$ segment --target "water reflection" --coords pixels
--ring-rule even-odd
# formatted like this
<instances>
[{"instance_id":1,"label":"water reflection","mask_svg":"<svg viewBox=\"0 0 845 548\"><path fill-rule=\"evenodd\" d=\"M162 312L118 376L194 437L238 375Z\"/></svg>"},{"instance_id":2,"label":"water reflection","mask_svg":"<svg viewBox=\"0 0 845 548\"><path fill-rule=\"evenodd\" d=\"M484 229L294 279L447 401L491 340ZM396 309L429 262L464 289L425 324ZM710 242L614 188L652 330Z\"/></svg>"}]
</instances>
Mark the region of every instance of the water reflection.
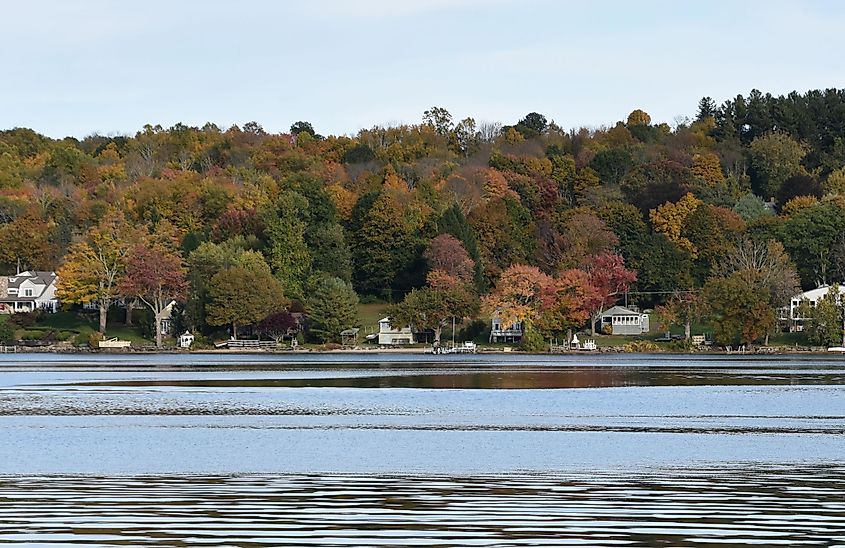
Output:
<instances>
[{"instance_id":1,"label":"water reflection","mask_svg":"<svg viewBox=\"0 0 845 548\"><path fill-rule=\"evenodd\" d=\"M374 363L371 357L153 356L40 357L0 357L0 544L59 545L82 543L104 546L287 545L338 546L580 546L832 545L845 543L845 375L840 360L825 357L748 359L716 357L505 357L473 356L449 362L415 356L392 356Z\"/></svg>"},{"instance_id":2,"label":"water reflection","mask_svg":"<svg viewBox=\"0 0 845 548\"><path fill-rule=\"evenodd\" d=\"M251 476L89 477L0 477L0 542L173 546L191 545L438 546L575 546L830 545L845 541L845 469L838 466L789 467L729 465L715 473L710 469L641 470L635 473L592 472L563 475L513 475L496 477L312 475Z\"/></svg>"}]
</instances>

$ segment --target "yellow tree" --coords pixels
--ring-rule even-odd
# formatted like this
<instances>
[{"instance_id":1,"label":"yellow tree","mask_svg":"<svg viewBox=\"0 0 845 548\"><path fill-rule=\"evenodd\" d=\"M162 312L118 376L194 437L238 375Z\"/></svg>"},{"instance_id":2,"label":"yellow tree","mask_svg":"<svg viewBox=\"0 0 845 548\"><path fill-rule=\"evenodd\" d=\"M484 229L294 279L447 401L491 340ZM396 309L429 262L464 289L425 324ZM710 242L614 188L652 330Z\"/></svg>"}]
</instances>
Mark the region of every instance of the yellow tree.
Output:
<instances>
[{"instance_id":1,"label":"yellow tree","mask_svg":"<svg viewBox=\"0 0 845 548\"><path fill-rule=\"evenodd\" d=\"M712 153L694 154L692 161L692 165L690 171L693 177L703 182L710 187L717 187L725 184L725 178L719 158L716 154Z\"/></svg>"},{"instance_id":2,"label":"yellow tree","mask_svg":"<svg viewBox=\"0 0 845 548\"><path fill-rule=\"evenodd\" d=\"M99 332L105 334L108 309L119 295L118 287L125 273L126 263L130 250L140 237L137 230L128 225L122 213L113 210L108 212L98 225L90 229L84 240L73 245L70 249L63 264L58 271L57 297L64 303L80 304L97 301L99 310Z\"/></svg>"},{"instance_id":3,"label":"yellow tree","mask_svg":"<svg viewBox=\"0 0 845 548\"><path fill-rule=\"evenodd\" d=\"M704 203L692 194L688 193L675 203L667 202L649 212L649 217L655 231L663 234L678 247L689 252L693 258L697 257L697 250L695 246L689 239L682 235L683 228L688 217Z\"/></svg>"}]
</instances>

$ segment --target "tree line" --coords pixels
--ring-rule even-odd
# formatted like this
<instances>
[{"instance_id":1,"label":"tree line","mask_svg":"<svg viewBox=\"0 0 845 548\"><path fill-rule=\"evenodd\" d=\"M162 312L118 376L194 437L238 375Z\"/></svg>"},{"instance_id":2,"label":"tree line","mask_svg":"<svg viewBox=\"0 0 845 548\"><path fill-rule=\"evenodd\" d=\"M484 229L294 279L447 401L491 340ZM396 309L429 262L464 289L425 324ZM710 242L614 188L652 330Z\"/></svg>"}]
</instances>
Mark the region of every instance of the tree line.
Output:
<instances>
[{"instance_id":1,"label":"tree line","mask_svg":"<svg viewBox=\"0 0 845 548\"><path fill-rule=\"evenodd\" d=\"M147 126L135 134L53 140L23 127L0 132L0 264L8 273L21 267L59 272L61 298L68 303L98 301L103 330L110 305L117 299L139 299L157 316L171 299L179 301L184 325L205 334L251 326L268 334L285 331L293 313L307 312L311 336L317 341L336 341L341 330L355 325L358 297L394 302L393 318L440 332L447 320L502 313L525 322L527 343L594 324L595 315L624 295L682 325L705 315L713 320L720 343L761 341L777 327L777 311L795 291L845 279L845 90L829 89L775 97L755 90L720 104L703 97L694 116L669 126L636 109L626 119L604 127L567 129L536 111L509 125L454 119L442 106L425 111L420 123L365 129L352 136L321 136L309 122L295 122L288 133L272 135L255 122L233 127Z\"/></svg>"}]
</instances>

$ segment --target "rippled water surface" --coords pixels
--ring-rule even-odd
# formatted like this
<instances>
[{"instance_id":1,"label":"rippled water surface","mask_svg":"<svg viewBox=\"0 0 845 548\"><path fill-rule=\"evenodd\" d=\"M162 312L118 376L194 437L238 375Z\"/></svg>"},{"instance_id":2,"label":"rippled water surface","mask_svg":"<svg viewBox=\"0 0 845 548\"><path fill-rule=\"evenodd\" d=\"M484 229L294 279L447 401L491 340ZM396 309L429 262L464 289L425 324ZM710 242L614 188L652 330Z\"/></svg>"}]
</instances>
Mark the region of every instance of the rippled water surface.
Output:
<instances>
[{"instance_id":1,"label":"rippled water surface","mask_svg":"<svg viewBox=\"0 0 845 548\"><path fill-rule=\"evenodd\" d=\"M106 356L4 355L0 357L0 544L43 545L85 545L565 546L845 545L845 361L832 357L768 358L583 356L569 357L469 356L458 359L427 356L270 356L196 355Z\"/></svg>"}]
</instances>

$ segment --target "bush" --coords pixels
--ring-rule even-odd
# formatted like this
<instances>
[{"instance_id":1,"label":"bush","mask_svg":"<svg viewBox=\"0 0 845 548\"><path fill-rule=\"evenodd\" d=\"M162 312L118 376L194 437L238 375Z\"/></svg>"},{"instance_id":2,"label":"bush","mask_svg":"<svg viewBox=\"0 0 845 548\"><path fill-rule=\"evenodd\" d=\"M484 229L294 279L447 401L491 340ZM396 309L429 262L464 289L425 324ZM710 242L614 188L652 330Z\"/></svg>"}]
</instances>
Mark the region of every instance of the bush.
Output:
<instances>
[{"instance_id":1,"label":"bush","mask_svg":"<svg viewBox=\"0 0 845 548\"><path fill-rule=\"evenodd\" d=\"M20 335L20 339L26 341L30 341L41 340L45 337L45 332L37 330L24 330Z\"/></svg>"},{"instance_id":2,"label":"bush","mask_svg":"<svg viewBox=\"0 0 845 548\"><path fill-rule=\"evenodd\" d=\"M73 337L77 334L71 331L59 331L55 336L56 340L61 341L67 341L73 338Z\"/></svg>"},{"instance_id":3,"label":"bush","mask_svg":"<svg viewBox=\"0 0 845 548\"><path fill-rule=\"evenodd\" d=\"M546 349L546 344L540 332L534 329L528 328L524 330L522 340L520 345L523 350L531 352L537 352Z\"/></svg>"},{"instance_id":4,"label":"bush","mask_svg":"<svg viewBox=\"0 0 845 548\"><path fill-rule=\"evenodd\" d=\"M9 317L9 321L21 328L25 328L32 327L36 322L38 315L36 312L26 312L24 313L17 313L13 314Z\"/></svg>"},{"instance_id":5,"label":"bush","mask_svg":"<svg viewBox=\"0 0 845 548\"><path fill-rule=\"evenodd\" d=\"M0 324L0 341L7 342L15 340L16 325L9 321L2 321Z\"/></svg>"},{"instance_id":6,"label":"bush","mask_svg":"<svg viewBox=\"0 0 845 548\"><path fill-rule=\"evenodd\" d=\"M659 352L660 350L658 345L650 341L635 341L624 345L624 352L650 353Z\"/></svg>"},{"instance_id":7,"label":"bush","mask_svg":"<svg viewBox=\"0 0 845 548\"><path fill-rule=\"evenodd\" d=\"M103 340L103 335L96 331L90 333L87 337L87 342L89 347L93 349L99 348L99 342Z\"/></svg>"},{"instance_id":8,"label":"bush","mask_svg":"<svg viewBox=\"0 0 845 548\"><path fill-rule=\"evenodd\" d=\"M677 340L667 344L670 351L677 352L692 352L696 347L691 340Z\"/></svg>"}]
</instances>

